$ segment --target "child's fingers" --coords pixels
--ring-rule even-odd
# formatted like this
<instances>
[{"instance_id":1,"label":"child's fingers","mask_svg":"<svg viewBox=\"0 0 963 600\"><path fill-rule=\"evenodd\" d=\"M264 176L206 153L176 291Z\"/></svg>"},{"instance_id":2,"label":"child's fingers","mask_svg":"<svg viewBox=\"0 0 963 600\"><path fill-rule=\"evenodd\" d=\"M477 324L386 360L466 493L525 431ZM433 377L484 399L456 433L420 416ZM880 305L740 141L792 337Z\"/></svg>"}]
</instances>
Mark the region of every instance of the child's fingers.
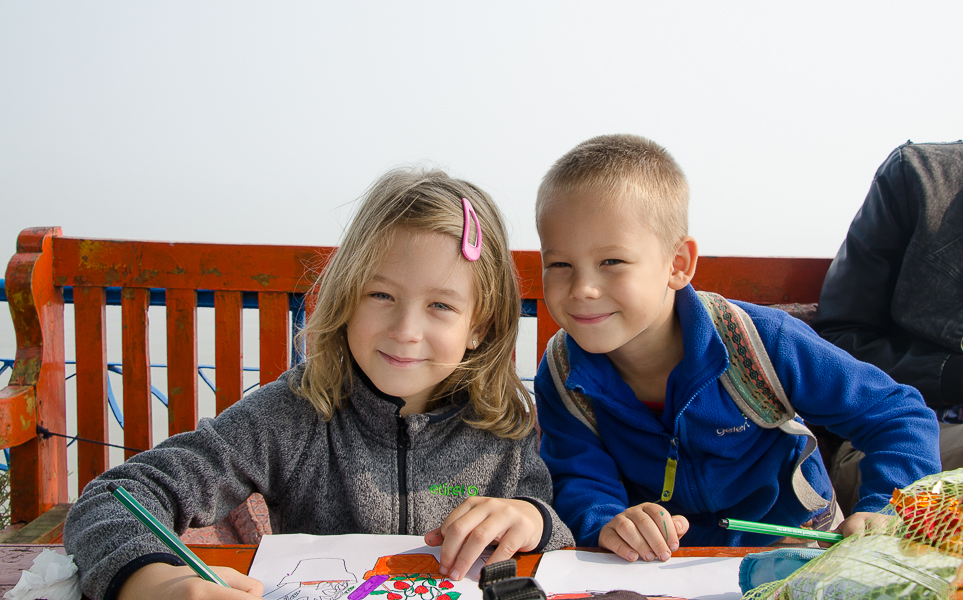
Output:
<instances>
[{"instance_id":1,"label":"child's fingers","mask_svg":"<svg viewBox=\"0 0 963 600\"><path fill-rule=\"evenodd\" d=\"M486 506L484 511L479 509L467 514L450 528L441 552L445 553L445 548L452 539L451 549L454 556L448 576L452 579L462 579L486 548L498 541L498 546L493 554L493 558L489 563L510 558L520 549L526 537L515 525L516 520L509 510L495 511L486 510L493 507ZM457 540L461 540L461 547L456 547Z\"/></svg>"},{"instance_id":2,"label":"child's fingers","mask_svg":"<svg viewBox=\"0 0 963 600\"><path fill-rule=\"evenodd\" d=\"M440 555L440 571L452 579L459 579L464 576L486 548L494 542L498 544L488 564L510 558L517 552L534 549L540 538L543 525L541 514L537 508L525 501L488 498L476 498L470 505L470 509L454 520L446 519L447 528Z\"/></svg>"},{"instance_id":3,"label":"child's fingers","mask_svg":"<svg viewBox=\"0 0 963 600\"><path fill-rule=\"evenodd\" d=\"M862 512L856 512L845 519L835 531L842 534L845 537L865 531L880 531L884 530L891 524L894 517L876 513Z\"/></svg>"},{"instance_id":4,"label":"child's fingers","mask_svg":"<svg viewBox=\"0 0 963 600\"><path fill-rule=\"evenodd\" d=\"M471 511L482 497L474 496L475 497L470 497L462 502L447 516L438 530L442 537L447 537L447 533L452 524L463 516Z\"/></svg>"},{"instance_id":5,"label":"child's fingers","mask_svg":"<svg viewBox=\"0 0 963 600\"><path fill-rule=\"evenodd\" d=\"M683 517L675 518L659 505L651 503L644 503L625 510L610 521L600 533L600 546L606 547L630 562L640 558L646 561L658 560L667 561L671 556L671 552L678 548L680 535L688 531L688 521Z\"/></svg>"},{"instance_id":6,"label":"child's fingers","mask_svg":"<svg viewBox=\"0 0 963 600\"><path fill-rule=\"evenodd\" d=\"M441 528L437 528L430 531L425 534L424 538L426 545L433 547L441 546L444 540L444 537L441 532Z\"/></svg>"},{"instance_id":7,"label":"child's fingers","mask_svg":"<svg viewBox=\"0 0 963 600\"><path fill-rule=\"evenodd\" d=\"M652 503L645 503L635 508L641 508L644 513L649 516L656 527L658 536L665 541L666 551L670 552L679 549L679 537L677 528L671 514L660 505ZM646 531L640 528L650 545L659 555L661 560L667 560L670 556L664 556L664 552L660 551L661 544L658 539L653 539L648 536Z\"/></svg>"},{"instance_id":8,"label":"child's fingers","mask_svg":"<svg viewBox=\"0 0 963 600\"><path fill-rule=\"evenodd\" d=\"M439 561L441 573L455 580L462 579L468 568L494 538L488 532L495 523L489 523L485 529L478 526L490 516L487 503L478 503L474 497L465 501L448 516L440 529L443 536ZM472 559L466 566L466 556L474 555Z\"/></svg>"},{"instance_id":9,"label":"child's fingers","mask_svg":"<svg viewBox=\"0 0 963 600\"><path fill-rule=\"evenodd\" d=\"M639 559L640 555L631 542L622 538L617 529L615 524L617 519L623 519L627 520L620 514L602 528L599 537L599 546L613 552L629 562L633 562ZM645 541L636 533L636 543Z\"/></svg>"},{"instance_id":10,"label":"child's fingers","mask_svg":"<svg viewBox=\"0 0 963 600\"><path fill-rule=\"evenodd\" d=\"M151 563L135 571L122 586L117 595L118 600L139 600L143 598L150 598L154 600L166 600L170 598L202 598L214 600L241 600L261 598L263 591L262 583L256 579L246 576L231 568L225 567L211 567L229 587L224 587L198 577L190 568L185 566L177 567L163 563Z\"/></svg>"},{"instance_id":11,"label":"child's fingers","mask_svg":"<svg viewBox=\"0 0 963 600\"><path fill-rule=\"evenodd\" d=\"M524 501L512 500L510 508L498 512L499 518L508 519L506 524L498 526L504 528L504 533L498 537L498 545L486 564L491 564L512 558L517 552L533 550L537 545L541 537L544 525L543 519L540 511L530 503Z\"/></svg>"},{"instance_id":12,"label":"child's fingers","mask_svg":"<svg viewBox=\"0 0 963 600\"><path fill-rule=\"evenodd\" d=\"M482 553L502 532L494 533L489 528L494 524L486 523L486 527L477 527L464 536L459 536L463 541L460 547L452 547L452 557L450 561L451 566L447 574L450 579L459 580L464 577L475 561ZM450 538L446 538L445 545L448 545Z\"/></svg>"},{"instance_id":13,"label":"child's fingers","mask_svg":"<svg viewBox=\"0 0 963 600\"><path fill-rule=\"evenodd\" d=\"M212 567L219 577L233 589L242 591L260 598L264 592L262 582L254 578L244 575L232 568L220 567Z\"/></svg>"},{"instance_id":14,"label":"child's fingers","mask_svg":"<svg viewBox=\"0 0 963 600\"><path fill-rule=\"evenodd\" d=\"M663 509L657 505L649 504L642 504L628 509L622 513L632 524L645 543L634 546L643 560L650 561L657 558L662 561L668 560L672 553L665 535L674 536L675 542L678 548L677 533L674 526L670 532L667 525L671 523L671 516ZM628 526L622 524L619 530L620 535L628 541L632 540L626 537L628 530ZM650 508L655 507L656 511Z\"/></svg>"}]
</instances>

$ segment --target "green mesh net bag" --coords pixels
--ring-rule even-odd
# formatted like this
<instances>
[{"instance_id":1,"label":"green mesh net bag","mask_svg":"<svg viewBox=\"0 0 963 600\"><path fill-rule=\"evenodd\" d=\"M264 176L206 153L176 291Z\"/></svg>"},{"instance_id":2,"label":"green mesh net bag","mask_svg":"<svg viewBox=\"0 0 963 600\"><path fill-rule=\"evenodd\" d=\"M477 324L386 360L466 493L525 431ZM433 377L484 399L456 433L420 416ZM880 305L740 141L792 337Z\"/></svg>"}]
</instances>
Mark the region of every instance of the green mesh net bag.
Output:
<instances>
[{"instance_id":1,"label":"green mesh net bag","mask_svg":"<svg viewBox=\"0 0 963 600\"><path fill-rule=\"evenodd\" d=\"M963 469L926 477L900 490L895 490L890 505L879 513L889 518L870 531L846 538L784 579L754 588L744 595L745 600L963 600Z\"/></svg>"}]
</instances>

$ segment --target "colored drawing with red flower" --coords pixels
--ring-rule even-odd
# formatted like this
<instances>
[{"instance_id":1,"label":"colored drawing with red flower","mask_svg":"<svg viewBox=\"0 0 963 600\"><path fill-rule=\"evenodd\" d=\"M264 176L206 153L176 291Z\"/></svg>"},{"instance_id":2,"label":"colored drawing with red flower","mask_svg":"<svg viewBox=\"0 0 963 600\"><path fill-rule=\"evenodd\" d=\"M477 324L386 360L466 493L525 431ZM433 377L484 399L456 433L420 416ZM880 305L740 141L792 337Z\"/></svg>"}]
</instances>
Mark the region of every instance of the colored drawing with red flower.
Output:
<instances>
[{"instance_id":1,"label":"colored drawing with red flower","mask_svg":"<svg viewBox=\"0 0 963 600\"><path fill-rule=\"evenodd\" d=\"M433 554L403 554L380 557L373 568L364 574L365 581L380 576L388 577L379 587L368 592L369 599L376 600L380 596L386 600L458 600L460 593L450 591L454 586L450 581L441 576L439 563Z\"/></svg>"}]
</instances>

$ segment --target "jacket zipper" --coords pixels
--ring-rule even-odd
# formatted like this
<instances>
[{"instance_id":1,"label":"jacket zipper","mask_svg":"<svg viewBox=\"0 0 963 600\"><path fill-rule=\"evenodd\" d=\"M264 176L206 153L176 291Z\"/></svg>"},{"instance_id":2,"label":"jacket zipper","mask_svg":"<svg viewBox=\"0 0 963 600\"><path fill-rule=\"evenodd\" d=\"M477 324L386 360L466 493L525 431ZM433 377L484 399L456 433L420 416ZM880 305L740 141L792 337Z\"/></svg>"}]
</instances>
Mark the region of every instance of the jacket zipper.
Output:
<instances>
[{"instance_id":1,"label":"jacket zipper","mask_svg":"<svg viewBox=\"0 0 963 600\"><path fill-rule=\"evenodd\" d=\"M665 470L663 488L661 495L661 501L667 501L672 499L673 495L679 456L679 439L678 434L680 421L684 411L695 397L699 395L714 379L710 377L702 383L699 387L682 406L675 417L673 434L669 440L669 448Z\"/></svg>"},{"instance_id":2,"label":"jacket zipper","mask_svg":"<svg viewBox=\"0 0 963 600\"><path fill-rule=\"evenodd\" d=\"M398 471L399 493L399 520L398 535L407 535L408 531L407 520L408 522L407 497L408 493L407 486L407 453L409 440L406 423L404 417L397 413L398 432L397 436L398 452Z\"/></svg>"}]
</instances>

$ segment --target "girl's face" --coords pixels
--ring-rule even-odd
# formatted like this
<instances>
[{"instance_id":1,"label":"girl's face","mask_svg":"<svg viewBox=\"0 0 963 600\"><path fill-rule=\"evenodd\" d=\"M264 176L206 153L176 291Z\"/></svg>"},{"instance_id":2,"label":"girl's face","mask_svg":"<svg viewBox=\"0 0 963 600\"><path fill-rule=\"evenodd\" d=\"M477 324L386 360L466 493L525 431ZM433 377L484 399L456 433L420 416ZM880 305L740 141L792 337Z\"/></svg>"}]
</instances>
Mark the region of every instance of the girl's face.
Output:
<instances>
[{"instance_id":1,"label":"girl's face","mask_svg":"<svg viewBox=\"0 0 963 600\"><path fill-rule=\"evenodd\" d=\"M439 384L451 374L477 337L471 326L473 303L473 277L470 263L462 258L457 240L440 234L399 230L394 233L387 254L362 292L362 296L354 313L347 323L347 340L353 358L378 389L387 394L400 397L407 402L401 414L422 412Z\"/></svg>"}]
</instances>

